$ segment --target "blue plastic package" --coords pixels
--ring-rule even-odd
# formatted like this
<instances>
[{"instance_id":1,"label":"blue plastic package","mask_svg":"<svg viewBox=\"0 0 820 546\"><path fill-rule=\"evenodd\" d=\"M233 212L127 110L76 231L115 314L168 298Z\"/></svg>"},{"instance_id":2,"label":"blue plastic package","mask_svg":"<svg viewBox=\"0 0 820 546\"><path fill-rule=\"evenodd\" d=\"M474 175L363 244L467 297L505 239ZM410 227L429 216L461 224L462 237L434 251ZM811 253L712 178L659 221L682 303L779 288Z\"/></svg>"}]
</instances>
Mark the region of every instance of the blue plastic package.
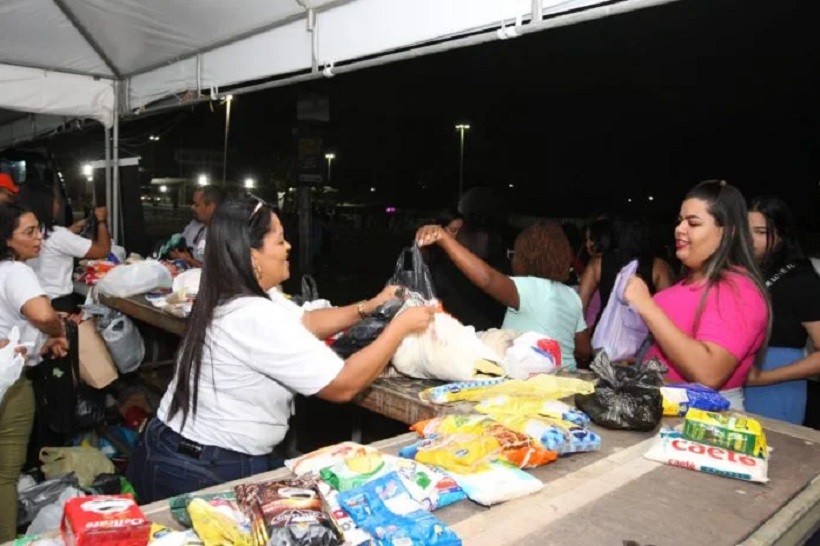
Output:
<instances>
[{"instance_id":1,"label":"blue plastic package","mask_svg":"<svg viewBox=\"0 0 820 546\"><path fill-rule=\"evenodd\" d=\"M412 498L396 472L391 472L360 487L339 493L337 498L343 509L348 513L358 526L373 536L380 545L393 546L460 546L463 542L453 531L437 518L423 509L421 505Z\"/></svg>"},{"instance_id":2,"label":"blue plastic package","mask_svg":"<svg viewBox=\"0 0 820 546\"><path fill-rule=\"evenodd\" d=\"M730 402L717 391L709 387L695 383L678 383L665 385L661 389L664 399L664 414L669 415L674 408L676 415L684 415L691 408L707 411L724 411L730 408Z\"/></svg>"}]
</instances>

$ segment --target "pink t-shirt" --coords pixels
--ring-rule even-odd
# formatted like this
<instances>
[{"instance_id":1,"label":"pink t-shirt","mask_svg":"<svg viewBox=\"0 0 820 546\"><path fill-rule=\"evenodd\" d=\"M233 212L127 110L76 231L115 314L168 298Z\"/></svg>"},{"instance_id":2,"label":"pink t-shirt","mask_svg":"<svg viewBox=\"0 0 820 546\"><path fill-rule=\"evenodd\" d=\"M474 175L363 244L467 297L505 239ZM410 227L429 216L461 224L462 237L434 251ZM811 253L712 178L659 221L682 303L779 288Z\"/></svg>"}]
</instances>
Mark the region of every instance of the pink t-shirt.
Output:
<instances>
[{"instance_id":1,"label":"pink t-shirt","mask_svg":"<svg viewBox=\"0 0 820 546\"><path fill-rule=\"evenodd\" d=\"M698 340L712 342L724 348L737 358L739 364L720 390L727 390L743 386L756 355L765 338L768 314L766 301L752 281L745 276L737 273L728 273L725 278L716 284L708 293L701 316L698 331L694 333L694 321L702 295L706 287L704 283L684 284L680 282L656 294L653 299L679 329ZM670 368L666 379L672 382L686 381L656 343L649 350L647 357L657 357Z\"/></svg>"}]
</instances>

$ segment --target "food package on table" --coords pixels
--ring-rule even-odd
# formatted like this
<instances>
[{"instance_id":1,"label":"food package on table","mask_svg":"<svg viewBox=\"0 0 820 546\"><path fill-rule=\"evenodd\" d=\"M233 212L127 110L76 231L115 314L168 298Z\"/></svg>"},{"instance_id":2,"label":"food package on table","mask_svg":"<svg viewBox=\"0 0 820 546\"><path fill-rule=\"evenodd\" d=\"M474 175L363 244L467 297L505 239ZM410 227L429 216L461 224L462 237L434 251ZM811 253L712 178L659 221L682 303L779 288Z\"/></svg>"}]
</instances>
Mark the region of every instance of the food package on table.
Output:
<instances>
[{"instance_id":1,"label":"food package on table","mask_svg":"<svg viewBox=\"0 0 820 546\"><path fill-rule=\"evenodd\" d=\"M768 454L765 435L759 422L751 417L737 413L722 414L695 409L690 409L686 415L683 428L683 436L690 440L761 458L765 458Z\"/></svg>"},{"instance_id":2,"label":"food package on table","mask_svg":"<svg viewBox=\"0 0 820 546\"><path fill-rule=\"evenodd\" d=\"M768 461L764 458L758 458L726 449L697 442L687 439L679 432L669 429L662 429L656 438L653 444L644 456L648 459L679 467L741 480L764 483L768 481Z\"/></svg>"},{"instance_id":3,"label":"food package on table","mask_svg":"<svg viewBox=\"0 0 820 546\"><path fill-rule=\"evenodd\" d=\"M710 411L724 411L729 409L730 402L717 391L703 385L692 383L681 383L677 384L670 384L660 388L663 399L663 416L684 416L690 408Z\"/></svg>"},{"instance_id":4,"label":"food package on table","mask_svg":"<svg viewBox=\"0 0 820 546\"><path fill-rule=\"evenodd\" d=\"M440 471L416 461L376 452L358 456L348 457L330 467L322 469L320 473L322 480L339 491L344 491L358 487L376 478L391 472L396 472L402 480L413 498L428 510L432 511L464 499L465 495L452 479Z\"/></svg>"},{"instance_id":5,"label":"food package on table","mask_svg":"<svg viewBox=\"0 0 820 546\"><path fill-rule=\"evenodd\" d=\"M188 528L192 528L192 523L189 512L188 507L193 500L197 498L206 502L214 508L235 521L247 531L250 529L248 520L240 509L233 491L223 491L216 493L187 493L170 498L168 502L172 517L182 526Z\"/></svg>"},{"instance_id":6,"label":"food package on table","mask_svg":"<svg viewBox=\"0 0 820 546\"><path fill-rule=\"evenodd\" d=\"M101 495L97 496L77 497L66 500L60 531L67 546L145 546L148 542L152 525L145 517L131 495Z\"/></svg>"},{"instance_id":7,"label":"food package on table","mask_svg":"<svg viewBox=\"0 0 820 546\"><path fill-rule=\"evenodd\" d=\"M416 502L410 495L400 478L394 473L390 473L353 490L339 493L338 499L341 506L361 528L377 538L378 544L388 546L460 546L462 542L455 532Z\"/></svg>"},{"instance_id":8,"label":"food package on table","mask_svg":"<svg viewBox=\"0 0 820 546\"><path fill-rule=\"evenodd\" d=\"M344 546L375 546L375 540L369 533L358 527L355 522L348 513L344 511L338 501L339 492L323 481L320 480L315 483L325 504L327 511L336 527L337 531L343 538L344 542Z\"/></svg>"},{"instance_id":9,"label":"food package on table","mask_svg":"<svg viewBox=\"0 0 820 546\"><path fill-rule=\"evenodd\" d=\"M509 350L505 351L502 365L509 376L515 379L526 379L534 375L545 373L554 373L560 369L562 364L562 356L560 344L556 341L536 332L527 332L516 338Z\"/></svg>"},{"instance_id":10,"label":"food package on table","mask_svg":"<svg viewBox=\"0 0 820 546\"><path fill-rule=\"evenodd\" d=\"M240 507L251 521L253 539L255 546L275 545L280 546L333 546L342 544L341 538L331 517L326 511L323 500L316 485L316 481L313 477L288 480L271 480L237 485L234 489Z\"/></svg>"},{"instance_id":11,"label":"food package on table","mask_svg":"<svg viewBox=\"0 0 820 546\"><path fill-rule=\"evenodd\" d=\"M543 488L544 484L532 475L522 470L503 463L491 463L485 468L477 472L465 474L450 473L456 482L460 485L470 499L484 506L490 506L537 492Z\"/></svg>"},{"instance_id":12,"label":"food package on table","mask_svg":"<svg viewBox=\"0 0 820 546\"><path fill-rule=\"evenodd\" d=\"M200 498L194 498L188 505L187 509L195 531L205 546L222 546L230 544L236 546L253 546L252 538L250 534L238 524L232 516L226 514L215 506Z\"/></svg>"},{"instance_id":13,"label":"food package on table","mask_svg":"<svg viewBox=\"0 0 820 546\"><path fill-rule=\"evenodd\" d=\"M546 449L562 455L600 450L602 440L598 434L584 427L562 420L539 416L501 415L497 415L492 417L503 425L512 430L536 439Z\"/></svg>"},{"instance_id":14,"label":"food package on table","mask_svg":"<svg viewBox=\"0 0 820 546\"><path fill-rule=\"evenodd\" d=\"M426 389L419 394L420 399L436 404L444 404L459 401L479 401L501 395L528 397L536 397L555 400L562 399L575 394L591 394L596 388L591 382L575 378L563 377L552 375L540 374L525 380L510 379L506 380L502 378L451 383Z\"/></svg>"},{"instance_id":15,"label":"food package on table","mask_svg":"<svg viewBox=\"0 0 820 546\"><path fill-rule=\"evenodd\" d=\"M150 537L149 546L205 546L193 529L189 529L184 531L177 531L165 526L156 524L152 524Z\"/></svg>"},{"instance_id":16,"label":"food package on table","mask_svg":"<svg viewBox=\"0 0 820 546\"><path fill-rule=\"evenodd\" d=\"M521 468L533 468L553 461L559 456L556 452L545 449L536 439L510 429L484 415L473 414L471 415L449 415L422 421L413 425L411 429L427 439L433 438L434 442L418 444L415 456L409 457L421 462L455 471L466 464L468 472L493 460L499 458Z\"/></svg>"},{"instance_id":17,"label":"food package on table","mask_svg":"<svg viewBox=\"0 0 820 546\"><path fill-rule=\"evenodd\" d=\"M291 472L300 477L310 473L317 473L323 469L334 465L348 457L357 457L373 453L378 453L378 450L372 447L353 442L348 441L321 448L298 457L286 460L284 464Z\"/></svg>"},{"instance_id":18,"label":"food package on table","mask_svg":"<svg viewBox=\"0 0 820 546\"><path fill-rule=\"evenodd\" d=\"M590 422L589 417L582 411L564 402L557 400L545 400L534 397L521 397L505 395L501 395L483 400L476 405L474 409L480 413L492 415L503 415L540 416L567 421L580 426L587 426Z\"/></svg>"}]
</instances>

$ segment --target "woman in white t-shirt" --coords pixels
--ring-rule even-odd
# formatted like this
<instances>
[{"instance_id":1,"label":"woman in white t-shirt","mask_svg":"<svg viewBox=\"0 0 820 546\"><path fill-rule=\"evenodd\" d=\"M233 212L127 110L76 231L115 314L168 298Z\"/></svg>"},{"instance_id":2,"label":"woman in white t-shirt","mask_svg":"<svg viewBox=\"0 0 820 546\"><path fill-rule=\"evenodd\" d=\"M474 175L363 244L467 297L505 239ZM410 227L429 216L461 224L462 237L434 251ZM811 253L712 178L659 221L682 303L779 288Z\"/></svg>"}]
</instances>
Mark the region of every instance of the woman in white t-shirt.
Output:
<instances>
[{"instance_id":1,"label":"woman in white t-shirt","mask_svg":"<svg viewBox=\"0 0 820 546\"><path fill-rule=\"evenodd\" d=\"M371 344L343 361L322 340L348 328L395 295L397 287L389 286L372 299L342 307L305 312L275 289L290 276L288 257L291 245L286 241L277 209L259 200L247 198L226 200L217 210L209 226L200 289L177 358L175 374L162 400L156 417L149 422L131 458L127 474L142 504L270 470L270 454L286 435L295 394L314 395L332 402L347 402L366 387L381 373L405 336L428 328L434 312L434 307L409 308L398 315Z\"/></svg>"},{"instance_id":2,"label":"woman in white t-shirt","mask_svg":"<svg viewBox=\"0 0 820 546\"><path fill-rule=\"evenodd\" d=\"M75 259L104 259L111 251L111 238L106 224L107 212L106 207L97 207L94 212L97 223L95 240L82 237L77 234L84 226L84 221L77 222L69 228L55 225L55 220L61 209L61 201L50 187L35 182L24 187L20 196L20 202L35 214L40 221L43 232L42 248L38 257L28 262L37 275L43 288L52 302L53 307L59 311L74 313L81 302L74 292L72 273Z\"/></svg>"},{"instance_id":3,"label":"woman in white t-shirt","mask_svg":"<svg viewBox=\"0 0 820 546\"><path fill-rule=\"evenodd\" d=\"M0 205L0 288L0 339L7 339L14 326L20 329L23 341L34 341L40 331L48 336L42 351L51 352L56 356L64 356L68 348L64 325L50 304L34 273L23 261L37 256L41 248L41 234L39 224L35 215L16 205ZM0 542L12 540L16 536L17 492L16 488L20 471L25 462L27 447L34 417L34 396L31 383L23 376L8 389L0 402L0 490Z\"/></svg>"}]
</instances>

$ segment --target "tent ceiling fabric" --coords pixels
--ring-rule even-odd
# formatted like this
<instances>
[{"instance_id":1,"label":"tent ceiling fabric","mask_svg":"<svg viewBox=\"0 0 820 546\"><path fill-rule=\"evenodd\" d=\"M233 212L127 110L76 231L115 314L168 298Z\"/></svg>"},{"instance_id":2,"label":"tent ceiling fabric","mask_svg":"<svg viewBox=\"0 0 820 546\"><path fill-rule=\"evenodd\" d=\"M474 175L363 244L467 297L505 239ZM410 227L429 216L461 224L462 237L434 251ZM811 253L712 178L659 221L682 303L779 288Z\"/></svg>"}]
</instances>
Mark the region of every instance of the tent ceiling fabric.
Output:
<instances>
[{"instance_id":1,"label":"tent ceiling fabric","mask_svg":"<svg viewBox=\"0 0 820 546\"><path fill-rule=\"evenodd\" d=\"M299 74L321 77L322 69L335 63L351 66L362 59L420 47L529 20L536 6L547 16L599 5L595 18L674 0L422 0L2 0L0 8L0 94L18 82L24 91L11 91L8 97L0 95L0 108L37 113L98 119L109 127L113 121L113 80L121 81L119 113L135 113L165 98L184 93L190 98L247 82ZM16 68L38 71L20 79ZM568 24L579 19L574 15L561 15ZM47 94L43 99L25 95L35 91ZM316 21L312 32L308 21Z\"/></svg>"}]
</instances>

